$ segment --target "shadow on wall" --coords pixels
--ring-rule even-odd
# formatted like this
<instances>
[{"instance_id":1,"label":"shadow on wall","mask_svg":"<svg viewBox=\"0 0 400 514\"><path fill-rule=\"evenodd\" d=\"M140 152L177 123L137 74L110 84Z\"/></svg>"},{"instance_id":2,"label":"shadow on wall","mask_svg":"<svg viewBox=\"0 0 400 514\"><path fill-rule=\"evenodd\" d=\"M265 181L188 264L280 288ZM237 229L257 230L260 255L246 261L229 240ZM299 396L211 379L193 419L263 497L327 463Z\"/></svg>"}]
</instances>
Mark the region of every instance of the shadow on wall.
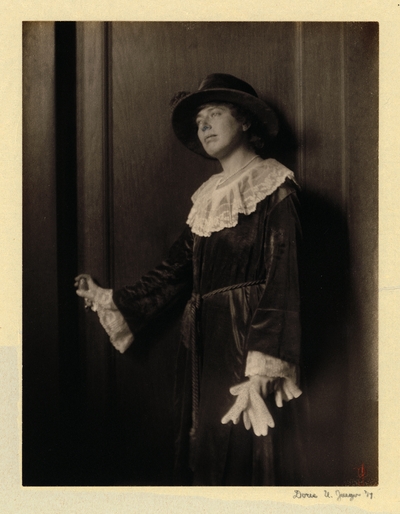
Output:
<instances>
[{"instance_id":1,"label":"shadow on wall","mask_svg":"<svg viewBox=\"0 0 400 514\"><path fill-rule=\"evenodd\" d=\"M332 201L329 196L305 187L299 192L301 225L303 237L299 250L299 271L301 295L302 341L301 384L303 395L295 402L291 402L283 409L276 411L277 425L282 427L281 433L276 434L277 438L284 438L284 443L276 446L284 449L285 455L276 456L277 474L282 485L344 485L349 472L344 447L354 441L345 441L345 430L351 423L347 417L352 408L347 406L350 395L348 379L350 370L348 365L350 352L348 339L349 309L351 295L350 284L350 260L348 226L343 208ZM274 106L280 118L281 130L275 142L272 156L292 169L296 168L296 156L300 151L297 138L282 112ZM293 455L298 455L299 465L293 465Z\"/></svg>"},{"instance_id":2,"label":"shadow on wall","mask_svg":"<svg viewBox=\"0 0 400 514\"><path fill-rule=\"evenodd\" d=\"M344 428L347 424L345 399L348 398L348 375L347 340L348 306L350 293L349 252L348 230L345 218L340 209L318 194L310 191L304 191L301 195L303 238L300 262L302 307L303 347L302 361L303 381L307 405L307 435L305 441L308 458L309 481L314 485L342 485L344 478Z\"/></svg>"},{"instance_id":3,"label":"shadow on wall","mask_svg":"<svg viewBox=\"0 0 400 514\"><path fill-rule=\"evenodd\" d=\"M278 485L309 485L313 486L344 485L345 456L343 451L344 428L347 423L344 399L347 391L346 316L349 291L349 268L347 231L344 217L341 212L318 194L305 191L300 193L303 240L300 250L300 276L302 320L302 346L301 387L303 394L300 398L285 405L283 409L272 408L276 425L281 428L273 436L282 441L275 447L283 449L281 454L275 456Z\"/></svg>"}]
</instances>

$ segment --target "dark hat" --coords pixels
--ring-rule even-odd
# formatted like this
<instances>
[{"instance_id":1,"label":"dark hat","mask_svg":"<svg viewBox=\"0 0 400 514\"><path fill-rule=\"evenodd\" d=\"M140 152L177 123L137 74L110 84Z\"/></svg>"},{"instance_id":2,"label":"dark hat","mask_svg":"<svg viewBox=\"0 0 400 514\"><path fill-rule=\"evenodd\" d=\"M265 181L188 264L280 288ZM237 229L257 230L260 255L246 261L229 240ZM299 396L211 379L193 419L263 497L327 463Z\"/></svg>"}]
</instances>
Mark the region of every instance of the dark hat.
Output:
<instances>
[{"instance_id":1,"label":"dark hat","mask_svg":"<svg viewBox=\"0 0 400 514\"><path fill-rule=\"evenodd\" d=\"M197 92L193 93L180 92L175 95L171 102L173 110L172 115L172 125L175 133L179 140L191 150L203 156L209 157L203 148L198 138L195 118L200 106L212 102L228 102L242 107L257 119L260 135L266 139L276 136L279 126L277 116L270 106L260 99L255 91L247 82L228 74L215 73L207 76L201 83Z\"/></svg>"}]
</instances>

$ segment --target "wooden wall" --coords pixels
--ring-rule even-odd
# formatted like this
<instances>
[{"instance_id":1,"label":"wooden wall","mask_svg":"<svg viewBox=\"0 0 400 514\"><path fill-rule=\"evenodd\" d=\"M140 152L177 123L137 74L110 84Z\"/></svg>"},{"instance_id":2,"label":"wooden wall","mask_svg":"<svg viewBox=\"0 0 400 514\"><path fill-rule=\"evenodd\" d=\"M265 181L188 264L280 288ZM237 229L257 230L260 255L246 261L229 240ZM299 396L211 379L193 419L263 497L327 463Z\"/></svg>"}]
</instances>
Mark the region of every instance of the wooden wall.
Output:
<instances>
[{"instance_id":1,"label":"wooden wall","mask_svg":"<svg viewBox=\"0 0 400 514\"><path fill-rule=\"evenodd\" d=\"M54 448L57 441L59 409L58 334L57 277L56 217L55 132L55 55L53 23L24 24L23 83L24 89L23 134L25 171L23 185L24 215L23 221L24 247L24 292L23 315L25 337L23 359L24 366L23 411L24 441L24 477L31 477L36 473L45 473L45 465L53 465Z\"/></svg>"},{"instance_id":2,"label":"wooden wall","mask_svg":"<svg viewBox=\"0 0 400 514\"><path fill-rule=\"evenodd\" d=\"M61 383L54 372L41 374L43 384L54 385L60 396L49 393L48 416L61 415L59 434L70 421L76 421L66 473L58 472L59 480L73 483L170 484L173 446L172 399L175 356L179 329L178 320L162 320L123 356L114 351L101 330L93 313L84 313L67 293L61 326L54 325L51 338L42 339L38 319L30 306L43 271L53 269L45 292L52 309L60 298L56 283L66 289L72 270L91 272L104 287L118 287L133 282L160 260L184 225L193 191L217 169L216 164L190 153L175 139L170 126L169 100L177 90L195 91L201 79L211 72L225 72L239 76L255 86L261 97L275 105L283 126L273 155L294 170L302 189L304 243L302 260L304 396L300 399L300 420L308 466L297 478L302 484L333 485L357 483L357 467L366 466L370 485L377 482L377 184L378 26L370 23L126 23L28 24L25 36L25 131L24 142L26 246L25 311L25 380L31 391L24 400L27 424L25 469L27 482L32 482L44 442L36 446L32 438L35 407L43 390L34 378L44 353L53 365L61 361ZM55 109L65 93L56 77L73 64L62 52L63 48L76 59L76 82L71 87L76 98L76 119L69 113ZM62 138L72 144L77 159L66 169L61 157L71 149L58 138L57 154L51 161L52 139L67 122L77 126ZM44 175L38 172L39 157L32 148L38 136L49 157ZM44 118L31 90L39 86L47 94ZM42 239L52 266L39 258L40 246L34 235L40 225ZM69 259L62 256L63 234L69 234ZM42 319L46 319L47 303L41 299L35 306ZM51 70L44 77L34 65L37 59ZM50 209L48 226L39 224L44 209ZM43 461L41 480L49 482ZM66 336L60 337L62 327L71 326ZM33 199L48 191L43 202ZM73 375L78 377L70 393Z\"/></svg>"}]
</instances>

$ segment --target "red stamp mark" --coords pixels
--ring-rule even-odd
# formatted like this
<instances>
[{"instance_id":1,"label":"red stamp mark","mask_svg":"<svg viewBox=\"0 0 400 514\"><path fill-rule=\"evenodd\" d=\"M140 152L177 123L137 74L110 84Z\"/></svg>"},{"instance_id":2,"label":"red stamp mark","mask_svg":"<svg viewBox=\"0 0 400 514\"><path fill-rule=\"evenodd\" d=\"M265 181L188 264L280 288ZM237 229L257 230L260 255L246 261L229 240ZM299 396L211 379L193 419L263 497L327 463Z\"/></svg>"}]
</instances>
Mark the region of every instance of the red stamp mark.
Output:
<instances>
[{"instance_id":1,"label":"red stamp mark","mask_svg":"<svg viewBox=\"0 0 400 514\"><path fill-rule=\"evenodd\" d=\"M367 472L364 463L362 463L360 467L354 468L357 470L358 482L357 486L364 486L365 484L365 479L367 476Z\"/></svg>"}]
</instances>

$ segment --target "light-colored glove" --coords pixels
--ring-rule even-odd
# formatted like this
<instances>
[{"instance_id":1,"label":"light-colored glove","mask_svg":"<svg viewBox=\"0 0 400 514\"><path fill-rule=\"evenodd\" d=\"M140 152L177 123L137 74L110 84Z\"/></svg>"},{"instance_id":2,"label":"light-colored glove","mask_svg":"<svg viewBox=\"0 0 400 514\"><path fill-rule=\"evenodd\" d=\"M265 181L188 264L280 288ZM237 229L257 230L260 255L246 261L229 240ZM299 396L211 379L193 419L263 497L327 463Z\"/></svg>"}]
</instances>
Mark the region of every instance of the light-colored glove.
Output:
<instances>
[{"instance_id":1,"label":"light-colored glove","mask_svg":"<svg viewBox=\"0 0 400 514\"><path fill-rule=\"evenodd\" d=\"M264 376L255 375L248 379L250 380L233 387L230 390L231 394L237 396L235 403L221 421L224 425L231 421L235 424L239 422L241 414L243 413L243 420L246 430L252 428L256 436L267 435L269 427L273 428L275 426L274 421L266 405L262 395L266 396L268 384L275 380Z\"/></svg>"},{"instance_id":2,"label":"light-colored glove","mask_svg":"<svg viewBox=\"0 0 400 514\"><path fill-rule=\"evenodd\" d=\"M284 378L279 378L275 380L274 384L275 396L275 402L278 407L283 407L283 401L289 401L294 398L298 398L303 392L300 390L292 379L287 377L282 377Z\"/></svg>"},{"instance_id":3,"label":"light-colored glove","mask_svg":"<svg viewBox=\"0 0 400 514\"><path fill-rule=\"evenodd\" d=\"M276 405L279 407L283 407L283 401L289 401L294 398L298 398L302 393L296 384L298 380L296 366L280 359L257 351L249 351L247 357L245 375L250 377L259 375L266 380L270 380L273 384L272 391L268 392L274 392Z\"/></svg>"}]
</instances>

